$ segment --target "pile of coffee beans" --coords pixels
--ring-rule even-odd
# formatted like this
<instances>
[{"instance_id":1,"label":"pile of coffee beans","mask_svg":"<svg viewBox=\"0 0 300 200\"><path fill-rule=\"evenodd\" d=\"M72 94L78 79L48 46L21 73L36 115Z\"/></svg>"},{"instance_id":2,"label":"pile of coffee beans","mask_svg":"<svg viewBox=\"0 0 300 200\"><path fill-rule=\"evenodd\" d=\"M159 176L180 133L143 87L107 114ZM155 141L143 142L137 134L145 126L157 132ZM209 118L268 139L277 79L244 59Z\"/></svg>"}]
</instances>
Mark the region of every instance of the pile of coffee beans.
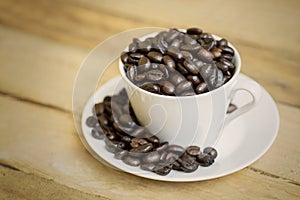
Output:
<instances>
[{"instance_id":1,"label":"pile of coffee beans","mask_svg":"<svg viewBox=\"0 0 300 200\"><path fill-rule=\"evenodd\" d=\"M164 95L177 96L187 96L204 93L212 90L221 86L229 80L233 75L235 71L234 58L235 52L228 44L227 39L216 40L211 34L203 32L200 28L189 28L184 32L174 29L160 32L154 37L149 37L142 41L135 38L132 43L128 46L128 51L122 53L121 60L124 65L124 69L129 79L137 86L150 92Z\"/></svg>"},{"instance_id":2,"label":"pile of coffee beans","mask_svg":"<svg viewBox=\"0 0 300 200\"><path fill-rule=\"evenodd\" d=\"M146 128L141 126L132 109L125 89L122 89L118 94L111 96L106 96L103 101L94 105L93 112L93 116L87 117L86 122L87 126L92 128L91 131L91 135L96 139L105 139L105 149L114 154L114 157L121 160L125 163L131 166L139 166L143 170L151 171L160 175L167 175L172 169L185 172L193 172L200 166L207 167L214 163L214 161L217 156L217 151L211 147L204 148L202 152L200 147L192 145L186 148L173 144L169 144L167 141L161 142L159 138L149 132Z\"/></svg>"}]
</instances>

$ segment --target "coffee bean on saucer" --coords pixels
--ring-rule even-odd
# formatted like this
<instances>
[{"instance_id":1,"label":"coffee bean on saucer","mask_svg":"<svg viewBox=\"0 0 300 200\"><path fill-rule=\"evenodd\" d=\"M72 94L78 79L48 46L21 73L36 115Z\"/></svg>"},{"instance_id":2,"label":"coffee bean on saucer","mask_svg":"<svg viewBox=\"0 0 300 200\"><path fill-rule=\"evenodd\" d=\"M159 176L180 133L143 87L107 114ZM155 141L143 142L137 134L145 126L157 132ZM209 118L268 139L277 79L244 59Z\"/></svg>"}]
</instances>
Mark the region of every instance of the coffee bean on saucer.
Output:
<instances>
[{"instance_id":1,"label":"coffee bean on saucer","mask_svg":"<svg viewBox=\"0 0 300 200\"><path fill-rule=\"evenodd\" d=\"M130 156L125 156L122 160L124 163L131 166L135 166L135 167L140 165L140 163L141 163L139 158L134 157Z\"/></svg>"},{"instance_id":2,"label":"coffee bean on saucer","mask_svg":"<svg viewBox=\"0 0 300 200\"><path fill-rule=\"evenodd\" d=\"M168 152L173 152L179 154L177 155L182 155L185 151L185 149L181 146L173 144L174 145L169 145L167 149Z\"/></svg>"},{"instance_id":3,"label":"coffee bean on saucer","mask_svg":"<svg viewBox=\"0 0 300 200\"><path fill-rule=\"evenodd\" d=\"M122 150L120 151L115 153L114 156L115 158L120 160L124 158L124 157L128 155L128 151L126 150Z\"/></svg>"},{"instance_id":4,"label":"coffee bean on saucer","mask_svg":"<svg viewBox=\"0 0 300 200\"><path fill-rule=\"evenodd\" d=\"M201 153L200 148L201 147L195 146L189 146L186 150L186 152L188 155L195 156L199 155Z\"/></svg>"},{"instance_id":5,"label":"coffee bean on saucer","mask_svg":"<svg viewBox=\"0 0 300 200\"><path fill-rule=\"evenodd\" d=\"M152 163L144 163L140 165L140 168L145 171L151 171L152 172L156 166L156 164Z\"/></svg>"},{"instance_id":6,"label":"coffee bean on saucer","mask_svg":"<svg viewBox=\"0 0 300 200\"><path fill-rule=\"evenodd\" d=\"M204 153L209 155L213 158L211 159L215 159L216 158L218 154L216 150L217 149L215 149L212 147L207 147L203 150L203 154Z\"/></svg>"},{"instance_id":7,"label":"coffee bean on saucer","mask_svg":"<svg viewBox=\"0 0 300 200\"><path fill-rule=\"evenodd\" d=\"M161 155L156 151L152 151L154 152L147 153L143 158L143 163L155 163L160 161L160 159Z\"/></svg>"},{"instance_id":8,"label":"coffee bean on saucer","mask_svg":"<svg viewBox=\"0 0 300 200\"><path fill-rule=\"evenodd\" d=\"M105 136L102 129L100 127L98 128L93 128L91 132L92 137L99 140L104 139Z\"/></svg>"},{"instance_id":9,"label":"coffee bean on saucer","mask_svg":"<svg viewBox=\"0 0 300 200\"><path fill-rule=\"evenodd\" d=\"M95 127L98 123L98 121L96 117L92 116L88 117L86 121L86 125L89 127Z\"/></svg>"},{"instance_id":10,"label":"coffee bean on saucer","mask_svg":"<svg viewBox=\"0 0 300 200\"><path fill-rule=\"evenodd\" d=\"M170 173L171 169L172 169L172 165L169 165L164 163L160 163L156 165L153 170L156 174L164 176Z\"/></svg>"},{"instance_id":11,"label":"coffee bean on saucer","mask_svg":"<svg viewBox=\"0 0 300 200\"><path fill-rule=\"evenodd\" d=\"M105 109L104 104L105 103L101 102L99 103L98 103L94 105L94 109L93 110L96 116L98 116L104 113Z\"/></svg>"},{"instance_id":12,"label":"coffee bean on saucer","mask_svg":"<svg viewBox=\"0 0 300 200\"><path fill-rule=\"evenodd\" d=\"M202 153L197 156L197 160L200 166L207 167L213 164L214 163L214 159L209 155L204 153Z\"/></svg>"}]
</instances>

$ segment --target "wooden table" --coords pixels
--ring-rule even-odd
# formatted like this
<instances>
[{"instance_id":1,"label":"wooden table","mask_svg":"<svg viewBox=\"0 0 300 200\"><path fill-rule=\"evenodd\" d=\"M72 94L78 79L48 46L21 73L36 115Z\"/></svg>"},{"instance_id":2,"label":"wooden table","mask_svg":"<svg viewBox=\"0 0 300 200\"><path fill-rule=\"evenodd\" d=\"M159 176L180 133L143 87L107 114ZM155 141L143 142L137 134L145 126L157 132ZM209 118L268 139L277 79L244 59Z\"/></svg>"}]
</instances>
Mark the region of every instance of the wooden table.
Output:
<instances>
[{"instance_id":1,"label":"wooden table","mask_svg":"<svg viewBox=\"0 0 300 200\"><path fill-rule=\"evenodd\" d=\"M251 1L228 0L224 1L165 1L153 0L149 1L81 0L39 0L18 1L14 0L0 0L0 7L0 143L0 199L218 199L300 199L300 150L299 146L300 136L300 56L300 2L279 0ZM205 30L223 36L233 43L241 52L243 63L242 72L251 77L268 90L276 101L280 114L280 129L276 141L265 155L250 166L234 174L208 181L188 183L172 183L149 180L111 169L94 159L85 149L80 140L74 127L72 115L72 87L81 62L96 45L110 36L129 29L143 27L171 27L186 28L192 26L199 26ZM106 76L106 81L118 74L117 69L111 69Z\"/></svg>"}]
</instances>

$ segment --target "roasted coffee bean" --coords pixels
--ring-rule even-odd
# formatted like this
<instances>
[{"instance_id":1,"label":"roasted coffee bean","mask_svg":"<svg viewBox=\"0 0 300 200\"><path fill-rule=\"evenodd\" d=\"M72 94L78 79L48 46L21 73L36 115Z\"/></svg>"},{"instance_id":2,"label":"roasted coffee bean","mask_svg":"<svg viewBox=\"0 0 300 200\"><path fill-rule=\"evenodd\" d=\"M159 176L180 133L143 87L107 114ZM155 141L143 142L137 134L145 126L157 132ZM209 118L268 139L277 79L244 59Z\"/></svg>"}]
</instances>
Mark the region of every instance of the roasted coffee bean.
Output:
<instances>
[{"instance_id":1,"label":"roasted coffee bean","mask_svg":"<svg viewBox=\"0 0 300 200\"><path fill-rule=\"evenodd\" d=\"M193 89L192 87L192 83L189 81L184 81L182 82L176 86L175 92L176 96L177 94L181 94L183 92L188 91Z\"/></svg>"},{"instance_id":2,"label":"roasted coffee bean","mask_svg":"<svg viewBox=\"0 0 300 200\"><path fill-rule=\"evenodd\" d=\"M136 42L131 43L128 47L128 50L131 52L136 52L134 51L138 50L138 43Z\"/></svg>"},{"instance_id":3,"label":"roasted coffee bean","mask_svg":"<svg viewBox=\"0 0 300 200\"><path fill-rule=\"evenodd\" d=\"M195 58L193 58L193 62L197 67L199 70L204 64L204 62Z\"/></svg>"},{"instance_id":4,"label":"roasted coffee bean","mask_svg":"<svg viewBox=\"0 0 300 200\"><path fill-rule=\"evenodd\" d=\"M224 58L230 61L234 60L233 59L233 56L229 54L223 54L218 58L222 59L220 58Z\"/></svg>"},{"instance_id":5,"label":"roasted coffee bean","mask_svg":"<svg viewBox=\"0 0 300 200\"><path fill-rule=\"evenodd\" d=\"M126 150L122 150L120 151L115 153L114 156L115 158L120 160L124 158L124 157L128 155L128 151Z\"/></svg>"},{"instance_id":6,"label":"roasted coffee bean","mask_svg":"<svg viewBox=\"0 0 300 200\"><path fill-rule=\"evenodd\" d=\"M167 55L165 55L164 57L163 55L163 60L167 67L169 67L171 69L175 69L176 67L175 61L172 59L173 58Z\"/></svg>"},{"instance_id":7,"label":"roasted coffee bean","mask_svg":"<svg viewBox=\"0 0 300 200\"><path fill-rule=\"evenodd\" d=\"M213 160L214 159L216 158L218 154L216 150L217 149L215 149L212 147L206 147L203 151L203 153L205 153L211 156Z\"/></svg>"},{"instance_id":8,"label":"roasted coffee bean","mask_svg":"<svg viewBox=\"0 0 300 200\"><path fill-rule=\"evenodd\" d=\"M151 171L152 172L156 166L156 164L152 163L143 163L145 164L141 164L140 167L142 170L147 171Z\"/></svg>"},{"instance_id":9,"label":"roasted coffee bean","mask_svg":"<svg viewBox=\"0 0 300 200\"><path fill-rule=\"evenodd\" d=\"M209 51L211 51L213 47L214 47L216 43L214 39L204 39L205 44L201 46L204 48Z\"/></svg>"},{"instance_id":10,"label":"roasted coffee bean","mask_svg":"<svg viewBox=\"0 0 300 200\"><path fill-rule=\"evenodd\" d=\"M124 114L120 116L119 120L121 124L127 127L133 127L135 124L130 115L128 114Z\"/></svg>"},{"instance_id":11,"label":"roasted coffee bean","mask_svg":"<svg viewBox=\"0 0 300 200\"><path fill-rule=\"evenodd\" d=\"M149 40L145 40L145 41L139 43L139 50L143 52L149 52L151 50L152 46L151 42Z\"/></svg>"},{"instance_id":12,"label":"roasted coffee bean","mask_svg":"<svg viewBox=\"0 0 300 200\"><path fill-rule=\"evenodd\" d=\"M141 70L142 71L146 71L150 69L150 64L151 66L150 60L146 57L142 57L139 61L138 63L140 71Z\"/></svg>"},{"instance_id":13,"label":"roasted coffee bean","mask_svg":"<svg viewBox=\"0 0 300 200\"><path fill-rule=\"evenodd\" d=\"M193 37L190 36L192 35L189 35L185 34L183 38L184 42L184 44L194 45L198 43L197 42ZM197 38L198 40L198 37Z\"/></svg>"},{"instance_id":14,"label":"roasted coffee bean","mask_svg":"<svg viewBox=\"0 0 300 200\"><path fill-rule=\"evenodd\" d=\"M189 73L187 69L180 63L177 63L177 69L181 74L185 76L186 75Z\"/></svg>"},{"instance_id":15,"label":"roasted coffee bean","mask_svg":"<svg viewBox=\"0 0 300 200\"><path fill-rule=\"evenodd\" d=\"M175 60L180 60L183 56L181 52L178 48L171 46L170 46L167 51L168 53L168 55L172 56L170 57L177 59Z\"/></svg>"},{"instance_id":16,"label":"roasted coffee bean","mask_svg":"<svg viewBox=\"0 0 300 200\"><path fill-rule=\"evenodd\" d=\"M161 72L163 72L164 76L164 79L168 79L169 77L169 70L167 66L163 64L159 64L159 67L158 67Z\"/></svg>"},{"instance_id":17,"label":"roasted coffee bean","mask_svg":"<svg viewBox=\"0 0 300 200\"><path fill-rule=\"evenodd\" d=\"M166 157L168 153L167 151L159 151L161 154L160 159L161 160L159 161L166 162Z\"/></svg>"},{"instance_id":18,"label":"roasted coffee bean","mask_svg":"<svg viewBox=\"0 0 300 200\"><path fill-rule=\"evenodd\" d=\"M117 148L125 150L127 149L127 146L125 142L121 141L120 140L117 144Z\"/></svg>"},{"instance_id":19,"label":"roasted coffee bean","mask_svg":"<svg viewBox=\"0 0 300 200\"><path fill-rule=\"evenodd\" d=\"M226 54L230 54L230 55L234 56L234 51L231 47L227 46L221 46L220 48L222 49L222 53Z\"/></svg>"},{"instance_id":20,"label":"roasted coffee bean","mask_svg":"<svg viewBox=\"0 0 300 200\"><path fill-rule=\"evenodd\" d=\"M99 122L101 127L103 128L107 128L107 127L109 123L109 121L106 115L104 114L103 114L99 116L98 119Z\"/></svg>"},{"instance_id":21,"label":"roasted coffee bean","mask_svg":"<svg viewBox=\"0 0 300 200\"><path fill-rule=\"evenodd\" d=\"M207 33L202 33L200 36L201 39L212 39L213 37L211 34Z\"/></svg>"},{"instance_id":22,"label":"roasted coffee bean","mask_svg":"<svg viewBox=\"0 0 300 200\"><path fill-rule=\"evenodd\" d=\"M189 173L193 172L197 170L199 165L197 162L193 162L191 163L187 161L183 161L179 164L181 164L181 169L185 172Z\"/></svg>"},{"instance_id":23,"label":"roasted coffee bean","mask_svg":"<svg viewBox=\"0 0 300 200\"><path fill-rule=\"evenodd\" d=\"M132 66L129 68L128 68L127 72L127 76L130 80L134 82L134 80L138 72L137 71L137 66L134 65Z\"/></svg>"},{"instance_id":24,"label":"roasted coffee bean","mask_svg":"<svg viewBox=\"0 0 300 200\"><path fill-rule=\"evenodd\" d=\"M127 135L123 135L125 136L121 137L121 141L128 143L132 142L131 141L131 137Z\"/></svg>"},{"instance_id":25,"label":"roasted coffee bean","mask_svg":"<svg viewBox=\"0 0 300 200\"><path fill-rule=\"evenodd\" d=\"M102 102L100 103L98 103L94 105L94 109L93 110L96 116L97 115L98 116L104 113L105 108L104 107L104 103Z\"/></svg>"},{"instance_id":26,"label":"roasted coffee bean","mask_svg":"<svg viewBox=\"0 0 300 200\"><path fill-rule=\"evenodd\" d=\"M229 70L229 66L221 62L217 62L216 65L219 69L223 71L223 73L225 73Z\"/></svg>"},{"instance_id":27,"label":"roasted coffee bean","mask_svg":"<svg viewBox=\"0 0 300 200\"><path fill-rule=\"evenodd\" d=\"M172 166L164 163L161 163L157 164L153 170L156 174L165 176L165 175L169 174L172 168Z\"/></svg>"},{"instance_id":28,"label":"roasted coffee bean","mask_svg":"<svg viewBox=\"0 0 300 200\"><path fill-rule=\"evenodd\" d=\"M185 151L185 149L181 146L173 144L174 145L169 145L167 149L168 152L173 152L179 154L177 155L182 155Z\"/></svg>"},{"instance_id":29,"label":"roasted coffee bean","mask_svg":"<svg viewBox=\"0 0 300 200\"><path fill-rule=\"evenodd\" d=\"M147 79L151 81L159 81L163 79L164 79L165 75L164 74L161 70L157 69L152 69L154 70L150 70L147 72L145 72L146 76Z\"/></svg>"},{"instance_id":30,"label":"roasted coffee bean","mask_svg":"<svg viewBox=\"0 0 300 200\"><path fill-rule=\"evenodd\" d=\"M125 64L128 62L129 55L126 53L122 53L121 58L122 63Z\"/></svg>"},{"instance_id":31,"label":"roasted coffee bean","mask_svg":"<svg viewBox=\"0 0 300 200\"><path fill-rule=\"evenodd\" d=\"M196 34L194 35L199 35L203 32L202 29L194 27L190 28L189 28L186 30L187 34L192 34L190 35Z\"/></svg>"},{"instance_id":32,"label":"roasted coffee bean","mask_svg":"<svg viewBox=\"0 0 300 200\"><path fill-rule=\"evenodd\" d=\"M167 153L165 158L164 158L166 162L171 163L175 162L179 157L180 155L180 153L176 152L171 152L173 151Z\"/></svg>"},{"instance_id":33,"label":"roasted coffee bean","mask_svg":"<svg viewBox=\"0 0 300 200\"><path fill-rule=\"evenodd\" d=\"M214 159L209 155L204 153L202 153L197 156L197 160L200 165L204 167L207 167L213 164L214 163Z\"/></svg>"},{"instance_id":34,"label":"roasted coffee bean","mask_svg":"<svg viewBox=\"0 0 300 200\"><path fill-rule=\"evenodd\" d=\"M219 60L222 64L227 65L230 70L231 68L231 70L235 68L235 67L232 62L231 62L228 60L224 58L220 58Z\"/></svg>"},{"instance_id":35,"label":"roasted coffee bean","mask_svg":"<svg viewBox=\"0 0 300 200\"><path fill-rule=\"evenodd\" d=\"M182 171L181 166L181 164L177 161L176 161L172 163L172 169L179 171Z\"/></svg>"},{"instance_id":36,"label":"roasted coffee bean","mask_svg":"<svg viewBox=\"0 0 300 200\"><path fill-rule=\"evenodd\" d=\"M202 49L201 48L197 54L200 60L204 61L202 62L210 63L212 62L214 57L212 53L203 48Z\"/></svg>"},{"instance_id":37,"label":"roasted coffee bean","mask_svg":"<svg viewBox=\"0 0 300 200\"><path fill-rule=\"evenodd\" d=\"M187 78L188 81L193 82L191 83L195 86L199 85L201 81L200 80L198 76L196 75L188 75Z\"/></svg>"},{"instance_id":38,"label":"roasted coffee bean","mask_svg":"<svg viewBox=\"0 0 300 200\"><path fill-rule=\"evenodd\" d=\"M186 80L184 76L178 72L176 72L170 75L170 80L175 86Z\"/></svg>"},{"instance_id":39,"label":"roasted coffee bean","mask_svg":"<svg viewBox=\"0 0 300 200\"><path fill-rule=\"evenodd\" d=\"M191 73L195 75L199 73L199 71L197 67L190 61L185 60L183 63L183 66Z\"/></svg>"},{"instance_id":40,"label":"roasted coffee bean","mask_svg":"<svg viewBox=\"0 0 300 200\"><path fill-rule=\"evenodd\" d=\"M223 47L228 46L228 41L226 39L222 39L218 41L217 40L217 44L219 47Z\"/></svg>"},{"instance_id":41,"label":"roasted coffee bean","mask_svg":"<svg viewBox=\"0 0 300 200\"><path fill-rule=\"evenodd\" d=\"M114 132L110 131L106 134L106 138L112 141L113 140L118 140L119 138L117 134Z\"/></svg>"},{"instance_id":42,"label":"roasted coffee bean","mask_svg":"<svg viewBox=\"0 0 300 200\"><path fill-rule=\"evenodd\" d=\"M171 44L170 46L172 46L178 48L180 47L181 41L178 39L174 39Z\"/></svg>"},{"instance_id":43,"label":"roasted coffee bean","mask_svg":"<svg viewBox=\"0 0 300 200\"><path fill-rule=\"evenodd\" d=\"M135 82L141 82L145 80L146 78L146 74L144 73L140 74L137 74L134 79Z\"/></svg>"},{"instance_id":44,"label":"roasted coffee bean","mask_svg":"<svg viewBox=\"0 0 300 200\"><path fill-rule=\"evenodd\" d=\"M161 62L163 58L162 54L158 52L152 51L150 51L147 55L147 56L151 61L156 62Z\"/></svg>"},{"instance_id":45,"label":"roasted coffee bean","mask_svg":"<svg viewBox=\"0 0 300 200\"><path fill-rule=\"evenodd\" d=\"M105 148L108 152L113 153L119 152L121 150L117 148L117 144L115 144L111 141L107 139L105 139Z\"/></svg>"},{"instance_id":46,"label":"roasted coffee bean","mask_svg":"<svg viewBox=\"0 0 300 200\"><path fill-rule=\"evenodd\" d=\"M160 161L160 159L161 155L156 151L152 151L154 152L147 153L143 158L143 163L156 163Z\"/></svg>"},{"instance_id":47,"label":"roasted coffee bean","mask_svg":"<svg viewBox=\"0 0 300 200\"><path fill-rule=\"evenodd\" d=\"M161 92L160 91L160 88L158 84L156 84L149 82L147 82L143 84L139 87L150 92L157 93Z\"/></svg>"},{"instance_id":48,"label":"roasted coffee bean","mask_svg":"<svg viewBox=\"0 0 300 200\"><path fill-rule=\"evenodd\" d=\"M164 142L160 143L160 145L158 147L157 146L155 150L161 152L161 151L165 151L168 147L169 143L167 142Z\"/></svg>"},{"instance_id":49,"label":"roasted coffee bean","mask_svg":"<svg viewBox=\"0 0 300 200\"><path fill-rule=\"evenodd\" d=\"M94 127L91 131L91 133L92 137L99 140L104 139L105 136L102 129L100 127L96 129Z\"/></svg>"},{"instance_id":50,"label":"roasted coffee bean","mask_svg":"<svg viewBox=\"0 0 300 200\"><path fill-rule=\"evenodd\" d=\"M130 156L125 156L122 160L124 163L131 166L135 166L135 167L140 165L140 163L141 163L139 158L134 157Z\"/></svg>"},{"instance_id":51,"label":"roasted coffee bean","mask_svg":"<svg viewBox=\"0 0 300 200\"><path fill-rule=\"evenodd\" d=\"M148 143L141 145L131 149L130 152L133 153L146 153L150 152L153 148L153 144L151 143ZM132 145L132 142L131 143Z\"/></svg>"},{"instance_id":52,"label":"roasted coffee bean","mask_svg":"<svg viewBox=\"0 0 300 200\"><path fill-rule=\"evenodd\" d=\"M131 146L131 147L135 148L139 146L141 146L149 143L148 142L146 139L142 138L136 138L138 137L132 139L130 144Z\"/></svg>"},{"instance_id":53,"label":"roasted coffee bean","mask_svg":"<svg viewBox=\"0 0 300 200\"><path fill-rule=\"evenodd\" d=\"M196 156L192 156L190 155L186 152L183 154L182 155L180 158L182 161L186 161L190 163L197 161L196 160Z\"/></svg>"},{"instance_id":54,"label":"roasted coffee bean","mask_svg":"<svg viewBox=\"0 0 300 200\"><path fill-rule=\"evenodd\" d=\"M186 51L181 51L183 56L185 59L189 59L192 60L193 58L193 56L190 52Z\"/></svg>"},{"instance_id":55,"label":"roasted coffee bean","mask_svg":"<svg viewBox=\"0 0 300 200\"><path fill-rule=\"evenodd\" d=\"M211 52L215 59L220 57L222 54L222 50L219 48L213 48L211 51Z\"/></svg>"},{"instance_id":56,"label":"roasted coffee bean","mask_svg":"<svg viewBox=\"0 0 300 200\"><path fill-rule=\"evenodd\" d=\"M180 35L180 32L178 30L174 29L169 29L171 30L167 33L166 37L166 41L169 43L170 43Z\"/></svg>"},{"instance_id":57,"label":"roasted coffee bean","mask_svg":"<svg viewBox=\"0 0 300 200\"><path fill-rule=\"evenodd\" d=\"M195 156L199 155L201 153L200 148L201 147L195 146L189 146L186 150L186 152L188 155Z\"/></svg>"},{"instance_id":58,"label":"roasted coffee bean","mask_svg":"<svg viewBox=\"0 0 300 200\"><path fill-rule=\"evenodd\" d=\"M207 84L204 82L200 83L196 88L195 91L197 94L201 94L207 92L208 90Z\"/></svg>"},{"instance_id":59,"label":"roasted coffee bean","mask_svg":"<svg viewBox=\"0 0 300 200\"><path fill-rule=\"evenodd\" d=\"M163 81L159 83L161 87L160 90L161 92L165 94L170 95L174 94L175 90L175 87L171 82L167 81Z\"/></svg>"},{"instance_id":60,"label":"roasted coffee bean","mask_svg":"<svg viewBox=\"0 0 300 200\"><path fill-rule=\"evenodd\" d=\"M140 60L143 56L144 58L144 55L140 53L132 53L131 52L130 57L136 60Z\"/></svg>"},{"instance_id":61,"label":"roasted coffee bean","mask_svg":"<svg viewBox=\"0 0 300 200\"><path fill-rule=\"evenodd\" d=\"M96 117L92 116L88 117L86 121L86 125L89 127L95 127L98 123L98 121Z\"/></svg>"},{"instance_id":62,"label":"roasted coffee bean","mask_svg":"<svg viewBox=\"0 0 300 200\"><path fill-rule=\"evenodd\" d=\"M155 145L159 145L160 143L160 141L158 137L154 135L151 136L145 139L148 141L154 144Z\"/></svg>"},{"instance_id":63,"label":"roasted coffee bean","mask_svg":"<svg viewBox=\"0 0 300 200\"><path fill-rule=\"evenodd\" d=\"M198 44L192 44L194 45L188 44L184 44L186 45L183 45L180 47L182 51L196 52L200 50L201 48L202 47Z\"/></svg>"},{"instance_id":64,"label":"roasted coffee bean","mask_svg":"<svg viewBox=\"0 0 300 200\"><path fill-rule=\"evenodd\" d=\"M237 111L237 106L231 103L230 103L227 110L227 114L234 112L236 109Z\"/></svg>"}]
</instances>

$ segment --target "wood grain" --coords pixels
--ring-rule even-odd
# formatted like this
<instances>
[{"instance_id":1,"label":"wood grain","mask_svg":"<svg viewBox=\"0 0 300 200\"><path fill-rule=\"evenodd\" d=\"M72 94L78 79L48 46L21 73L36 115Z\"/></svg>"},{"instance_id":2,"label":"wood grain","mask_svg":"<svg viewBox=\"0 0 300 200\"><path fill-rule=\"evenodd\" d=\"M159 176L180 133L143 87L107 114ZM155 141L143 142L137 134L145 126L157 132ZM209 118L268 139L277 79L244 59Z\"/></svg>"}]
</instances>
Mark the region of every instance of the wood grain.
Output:
<instances>
[{"instance_id":1,"label":"wood grain","mask_svg":"<svg viewBox=\"0 0 300 200\"><path fill-rule=\"evenodd\" d=\"M31 173L48 179L52 179L60 184L94 194L98 194L104 197L114 199L119 199L122 193L122 199L131 199L138 196L141 199L163 199L175 197L178 199L199 199L199 197L206 198L230 199L234 198L243 199L251 199L255 197L259 197L267 199L297 199L300 195L298 183L278 177L273 177L250 169L246 169L232 175L217 179L208 181L191 183L174 183L154 181L138 177L122 172L115 170L96 161L83 147L73 127L72 115L33 104L17 101L9 97L4 97L0 96L0 109L3 113L0 117L0 162L11 165L27 173ZM297 165L291 164L283 170L299 170ZM18 120L18 126L14 126L16 117ZM295 138L286 137L291 140L295 140Z\"/></svg>"}]
</instances>

